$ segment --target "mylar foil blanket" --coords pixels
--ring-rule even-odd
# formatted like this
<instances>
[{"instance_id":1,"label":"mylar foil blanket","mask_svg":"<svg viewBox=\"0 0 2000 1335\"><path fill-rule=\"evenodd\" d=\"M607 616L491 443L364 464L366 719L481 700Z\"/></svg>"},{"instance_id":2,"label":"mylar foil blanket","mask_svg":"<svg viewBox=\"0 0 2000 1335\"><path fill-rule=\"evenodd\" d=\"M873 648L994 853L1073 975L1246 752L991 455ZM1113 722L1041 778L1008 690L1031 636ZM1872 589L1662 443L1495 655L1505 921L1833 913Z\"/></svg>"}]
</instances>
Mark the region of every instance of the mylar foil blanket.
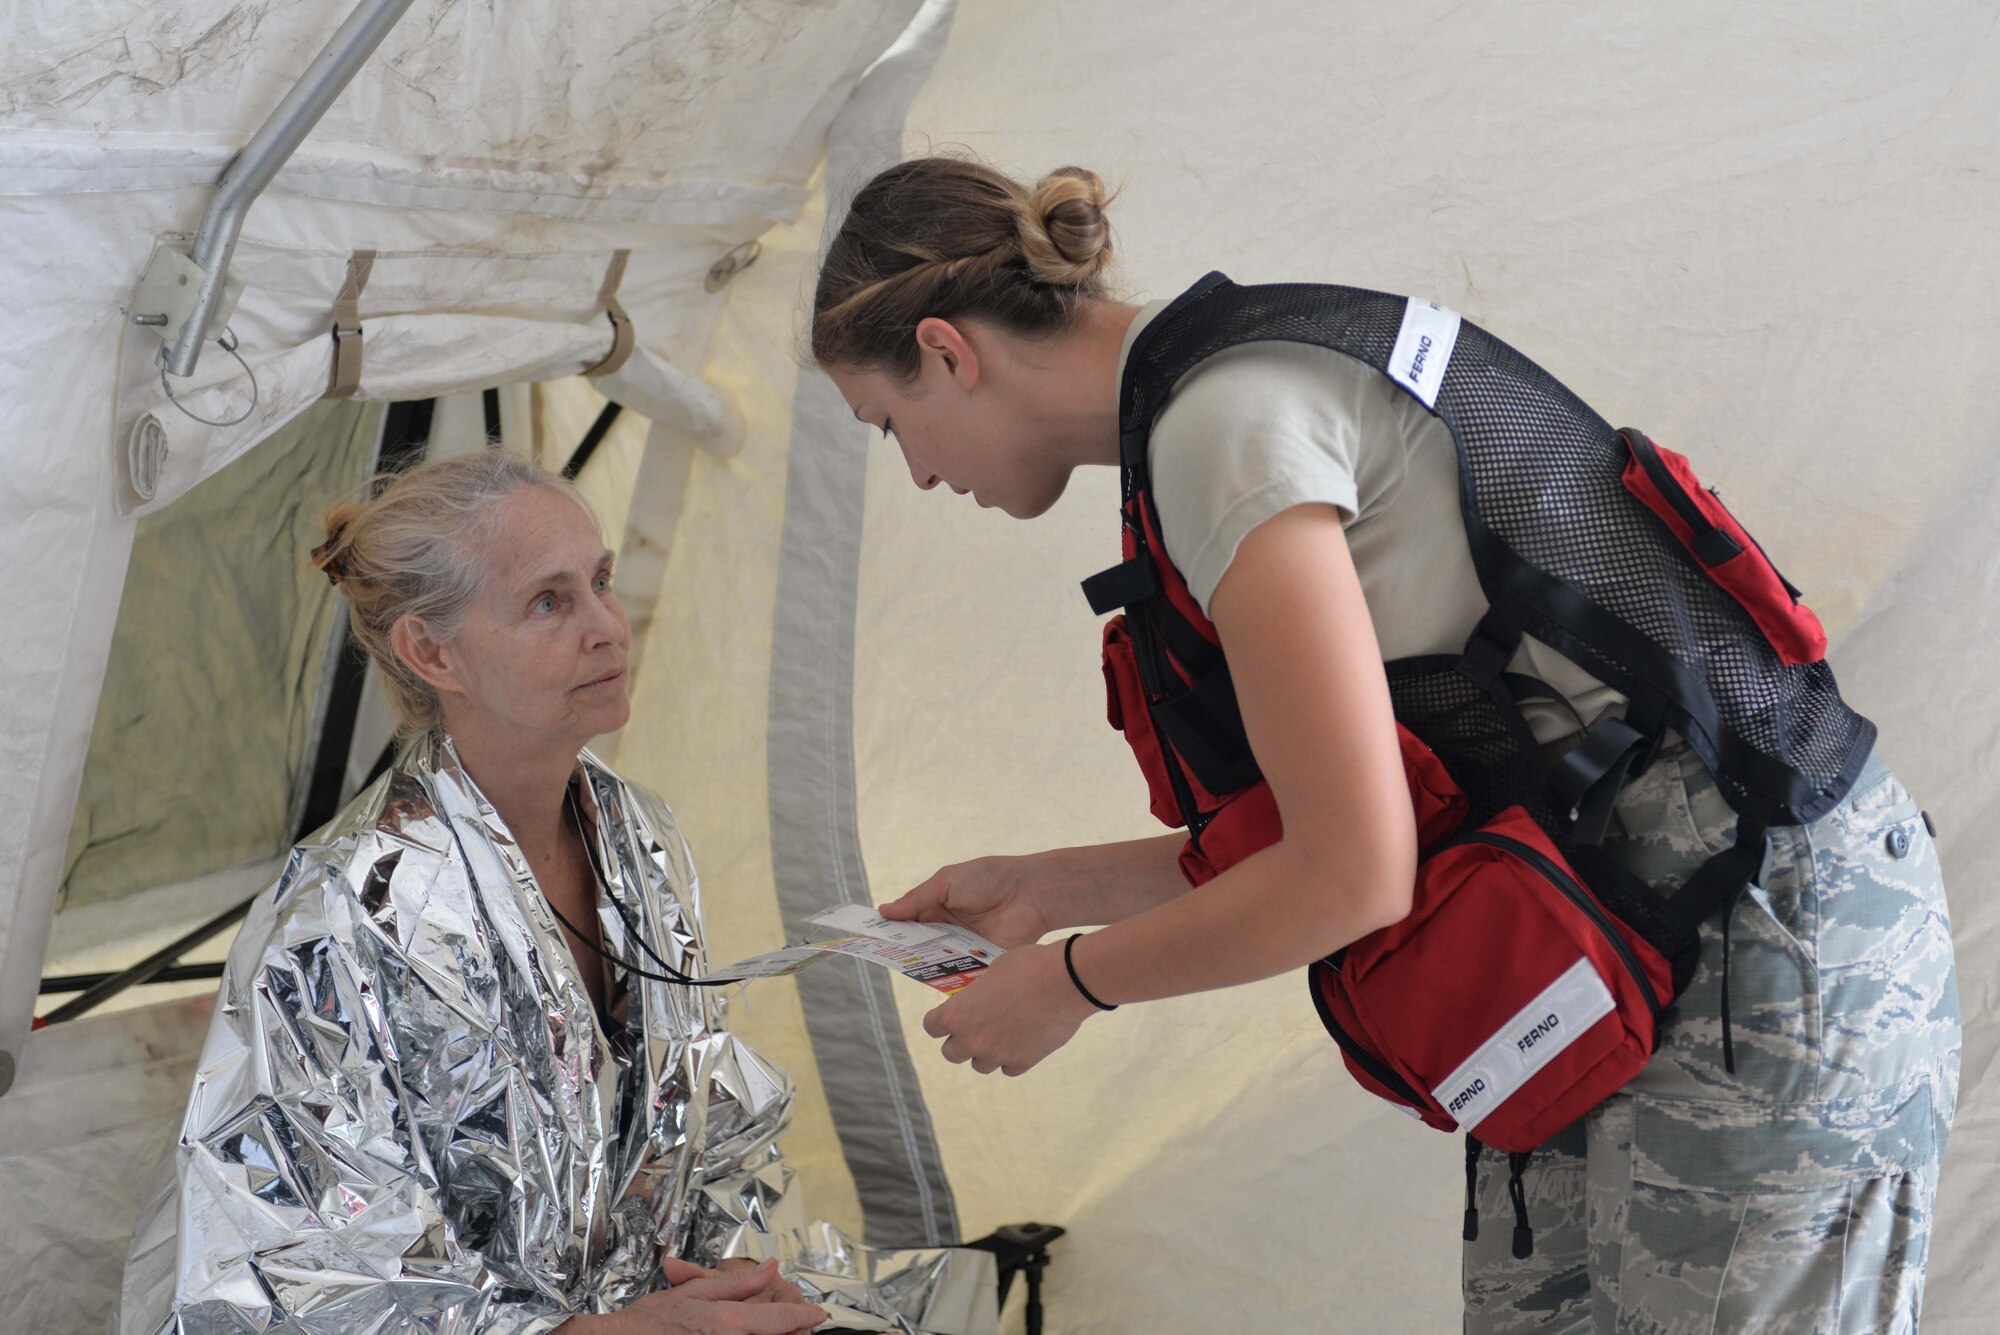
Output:
<instances>
[{"instance_id":1,"label":"mylar foil blanket","mask_svg":"<svg viewBox=\"0 0 2000 1335\"><path fill-rule=\"evenodd\" d=\"M441 736L413 745L395 767L293 852L276 886L256 902L232 949L178 1139L156 1178L133 1240L116 1328L125 1335L220 1335L263 1330L535 1334L580 1314L606 1313L659 1286L665 1253L708 1265L727 1255L777 1255L841 1326L977 1335L995 1328L991 1258L980 1252L865 1254L829 1228L806 1229L776 1142L793 1102L789 1078L727 1031L719 995L610 968L614 1023L600 1023L574 957L513 838ZM605 885L598 920L607 952L642 959L634 932L679 972L705 970L697 882L688 850L667 807L583 752L572 787Z\"/></svg>"}]
</instances>

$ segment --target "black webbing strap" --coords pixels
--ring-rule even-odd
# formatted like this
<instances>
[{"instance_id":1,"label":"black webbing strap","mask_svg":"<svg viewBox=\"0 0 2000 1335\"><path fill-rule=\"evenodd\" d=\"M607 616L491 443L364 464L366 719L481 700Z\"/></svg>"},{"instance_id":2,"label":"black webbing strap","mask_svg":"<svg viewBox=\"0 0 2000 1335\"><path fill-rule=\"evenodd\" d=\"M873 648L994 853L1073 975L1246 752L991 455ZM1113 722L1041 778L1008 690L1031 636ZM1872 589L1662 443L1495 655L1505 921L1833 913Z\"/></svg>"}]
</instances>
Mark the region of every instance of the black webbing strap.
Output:
<instances>
[{"instance_id":1,"label":"black webbing strap","mask_svg":"<svg viewBox=\"0 0 2000 1335\"><path fill-rule=\"evenodd\" d=\"M1766 851L1767 818L1762 814L1740 814L1733 846L1711 857L1664 905L1673 928L1683 939L1691 939L1702 922L1706 920L1760 874Z\"/></svg>"},{"instance_id":2,"label":"black webbing strap","mask_svg":"<svg viewBox=\"0 0 2000 1335\"><path fill-rule=\"evenodd\" d=\"M1529 615L1528 607L1508 599L1503 599L1492 604L1477 624L1468 640L1463 653L1462 666L1467 675L1483 683L1492 684L1502 681L1507 666L1518 652Z\"/></svg>"},{"instance_id":3,"label":"black webbing strap","mask_svg":"<svg viewBox=\"0 0 2000 1335\"><path fill-rule=\"evenodd\" d=\"M1161 591L1158 574L1150 558L1143 554L1090 577L1082 582L1083 591L1094 613L1101 616L1119 609L1131 607Z\"/></svg>"},{"instance_id":4,"label":"black webbing strap","mask_svg":"<svg viewBox=\"0 0 2000 1335\"><path fill-rule=\"evenodd\" d=\"M1189 676L1199 681L1225 668L1225 658L1220 647L1206 639L1169 598L1161 597L1146 605L1149 617L1157 623L1162 644L1182 670Z\"/></svg>"},{"instance_id":5,"label":"black webbing strap","mask_svg":"<svg viewBox=\"0 0 2000 1335\"><path fill-rule=\"evenodd\" d=\"M1618 434L1662 498L1689 528L1692 536L1690 548L1706 567L1715 567L1739 555L1742 549L1732 536L1708 519L1661 460L1654 444L1643 432L1633 428L1619 428Z\"/></svg>"},{"instance_id":6,"label":"black webbing strap","mask_svg":"<svg viewBox=\"0 0 2000 1335\"><path fill-rule=\"evenodd\" d=\"M1219 659L1214 669L1198 679L1194 686L1154 705L1152 717L1158 736L1211 794L1228 794L1258 781L1263 776L1250 744L1227 663Z\"/></svg>"},{"instance_id":7,"label":"black webbing strap","mask_svg":"<svg viewBox=\"0 0 2000 1335\"><path fill-rule=\"evenodd\" d=\"M1556 761L1550 773L1549 787L1560 809L1569 815L1572 841L1592 847L1601 843L1620 792L1627 781L1642 769L1656 747L1657 735L1649 736L1621 718L1605 715L1585 730L1577 744Z\"/></svg>"}]
</instances>

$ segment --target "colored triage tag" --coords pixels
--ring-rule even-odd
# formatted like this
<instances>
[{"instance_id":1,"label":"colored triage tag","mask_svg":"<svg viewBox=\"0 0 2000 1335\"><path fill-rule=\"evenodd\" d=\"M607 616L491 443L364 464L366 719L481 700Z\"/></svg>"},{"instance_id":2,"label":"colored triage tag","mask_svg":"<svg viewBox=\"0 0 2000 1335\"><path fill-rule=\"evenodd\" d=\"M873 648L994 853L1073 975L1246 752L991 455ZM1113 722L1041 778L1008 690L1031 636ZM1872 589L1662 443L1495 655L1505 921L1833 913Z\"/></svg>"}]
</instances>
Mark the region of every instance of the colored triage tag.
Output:
<instances>
[{"instance_id":1,"label":"colored triage tag","mask_svg":"<svg viewBox=\"0 0 2000 1335\"><path fill-rule=\"evenodd\" d=\"M837 954L888 968L949 994L961 990L1005 951L993 943L962 928L948 924L890 921L864 905L841 905L806 918L806 923L844 933L840 936L762 954L715 970L703 979L749 979L791 975Z\"/></svg>"}]
</instances>

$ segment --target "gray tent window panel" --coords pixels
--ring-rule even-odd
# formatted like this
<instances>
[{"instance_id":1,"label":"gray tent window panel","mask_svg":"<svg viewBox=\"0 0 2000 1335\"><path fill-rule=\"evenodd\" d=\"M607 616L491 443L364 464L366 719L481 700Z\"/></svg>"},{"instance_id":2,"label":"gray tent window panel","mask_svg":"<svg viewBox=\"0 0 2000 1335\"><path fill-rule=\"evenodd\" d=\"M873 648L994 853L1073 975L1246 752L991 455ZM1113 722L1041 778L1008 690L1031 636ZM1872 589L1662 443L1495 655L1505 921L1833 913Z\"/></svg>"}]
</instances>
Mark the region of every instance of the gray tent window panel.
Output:
<instances>
[{"instance_id":1,"label":"gray tent window panel","mask_svg":"<svg viewBox=\"0 0 2000 1335\"><path fill-rule=\"evenodd\" d=\"M336 640L335 616L345 608L326 579L305 562L322 537L322 511L363 485L374 465L384 416L381 405L328 400L316 405L173 505L139 522L67 852L63 908L103 901L269 857L290 845L302 803Z\"/></svg>"}]
</instances>

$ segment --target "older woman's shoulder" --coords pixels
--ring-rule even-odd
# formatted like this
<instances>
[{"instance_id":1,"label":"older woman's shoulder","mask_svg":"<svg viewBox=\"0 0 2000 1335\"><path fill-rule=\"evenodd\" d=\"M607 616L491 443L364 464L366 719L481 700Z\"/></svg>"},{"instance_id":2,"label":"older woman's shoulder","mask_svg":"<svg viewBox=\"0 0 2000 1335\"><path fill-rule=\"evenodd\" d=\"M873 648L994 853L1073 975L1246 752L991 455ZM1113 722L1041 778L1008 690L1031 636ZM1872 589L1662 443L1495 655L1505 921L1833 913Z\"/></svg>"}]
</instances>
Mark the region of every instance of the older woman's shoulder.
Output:
<instances>
[{"instance_id":1,"label":"older woman's shoulder","mask_svg":"<svg viewBox=\"0 0 2000 1335\"><path fill-rule=\"evenodd\" d=\"M245 931L260 924L277 931L302 916L319 917L335 911L336 903L352 901L339 915L375 913L392 882L433 881L457 859L456 844L430 777L398 763L352 796L330 820L295 843L280 874L254 907Z\"/></svg>"}]
</instances>

